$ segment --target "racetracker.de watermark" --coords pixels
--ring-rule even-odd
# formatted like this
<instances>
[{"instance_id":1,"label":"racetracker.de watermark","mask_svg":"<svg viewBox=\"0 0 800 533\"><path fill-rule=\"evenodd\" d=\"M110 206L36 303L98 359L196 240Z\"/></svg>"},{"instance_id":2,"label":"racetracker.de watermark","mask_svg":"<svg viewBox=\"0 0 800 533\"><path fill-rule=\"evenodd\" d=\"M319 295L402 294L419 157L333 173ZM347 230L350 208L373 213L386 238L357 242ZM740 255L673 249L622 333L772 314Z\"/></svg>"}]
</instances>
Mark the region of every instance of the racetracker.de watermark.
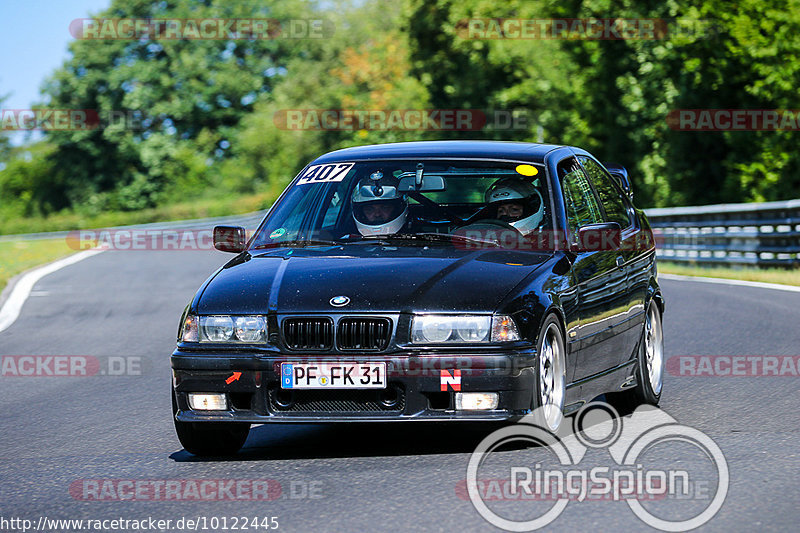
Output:
<instances>
[{"instance_id":1,"label":"racetracker.de watermark","mask_svg":"<svg viewBox=\"0 0 800 533\"><path fill-rule=\"evenodd\" d=\"M479 220L476 224L455 230L452 237L454 246L459 249L472 250L499 248L526 251L551 251L557 249L571 249L583 251L648 251L658 245L662 234L646 230L631 232L616 229L602 228L585 228L578 232L568 232L557 230L547 230L537 231L524 236L512 227L505 228L500 224L482 224Z\"/></svg>"},{"instance_id":2,"label":"racetracker.de watermark","mask_svg":"<svg viewBox=\"0 0 800 533\"><path fill-rule=\"evenodd\" d=\"M322 39L331 37L335 30L333 22L325 19L292 19L282 20L271 18L168 18L161 19L144 18L84 18L73 20L69 26L70 33L75 39L90 40L263 40L290 39Z\"/></svg>"},{"instance_id":3,"label":"racetracker.de watermark","mask_svg":"<svg viewBox=\"0 0 800 533\"><path fill-rule=\"evenodd\" d=\"M439 131L527 130L532 122L527 110L434 109L283 109L275 112L273 116L273 125L283 130L336 131Z\"/></svg>"},{"instance_id":4,"label":"racetracker.de watermark","mask_svg":"<svg viewBox=\"0 0 800 533\"><path fill-rule=\"evenodd\" d=\"M680 355L668 358L666 362L666 370L670 375L683 377L800 377L800 355L702 355Z\"/></svg>"},{"instance_id":5,"label":"racetracker.de watermark","mask_svg":"<svg viewBox=\"0 0 800 533\"><path fill-rule=\"evenodd\" d=\"M87 131L111 128L129 130L144 130L144 119L141 111L100 111L92 109L54 109L40 108L38 109L0 109L0 130L5 131Z\"/></svg>"},{"instance_id":6,"label":"racetracker.de watermark","mask_svg":"<svg viewBox=\"0 0 800 533\"><path fill-rule=\"evenodd\" d=\"M82 230L74 230L69 232L66 237L66 243L69 248L76 250L98 249L116 251L171 251L214 250L213 231L209 229L198 230L192 229L115 229Z\"/></svg>"},{"instance_id":7,"label":"racetracker.de watermark","mask_svg":"<svg viewBox=\"0 0 800 533\"><path fill-rule=\"evenodd\" d=\"M73 481L69 487L69 494L74 500L103 502L116 501L171 501L202 502L238 501L272 501L280 499L303 500L318 500L324 497L323 482L319 480L294 480L282 483L274 479L83 479Z\"/></svg>"},{"instance_id":8,"label":"racetracker.de watermark","mask_svg":"<svg viewBox=\"0 0 800 533\"><path fill-rule=\"evenodd\" d=\"M142 376L146 371L147 359L140 356L103 356L81 355L2 355L0 359L0 377L81 377L104 376Z\"/></svg>"},{"instance_id":9,"label":"racetracker.de watermark","mask_svg":"<svg viewBox=\"0 0 800 533\"><path fill-rule=\"evenodd\" d=\"M746 131L796 131L800 129L800 110L760 109L680 109L669 112L666 118L667 125L673 130L699 132Z\"/></svg>"},{"instance_id":10,"label":"racetracker.de watermark","mask_svg":"<svg viewBox=\"0 0 800 533\"><path fill-rule=\"evenodd\" d=\"M470 40L655 40L674 39L679 37L708 38L718 34L717 24L713 20L691 19L631 18L549 18L533 19L511 18L471 18L458 21L455 27L457 37Z\"/></svg>"}]
</instances>

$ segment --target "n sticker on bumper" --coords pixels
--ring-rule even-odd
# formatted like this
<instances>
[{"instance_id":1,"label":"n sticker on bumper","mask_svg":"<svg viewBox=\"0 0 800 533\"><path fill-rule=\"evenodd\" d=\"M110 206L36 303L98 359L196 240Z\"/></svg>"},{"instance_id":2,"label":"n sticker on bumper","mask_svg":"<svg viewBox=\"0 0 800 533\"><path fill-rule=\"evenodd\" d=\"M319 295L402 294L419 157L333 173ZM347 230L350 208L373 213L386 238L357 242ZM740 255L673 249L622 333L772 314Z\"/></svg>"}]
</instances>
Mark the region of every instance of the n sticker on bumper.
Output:
<instances>
[{"instance_id":1,"label":"n sticker on bumper","mask_svg":"<svg viewBox=\"0 0 800 533\"><path fill-rule=\"evenodd\" d=\"M461 369L454 369L452 374L446 370L440 370L440 391L447 391L449 385L453 391L461 391Z\"/></svg>"}]
</instances>

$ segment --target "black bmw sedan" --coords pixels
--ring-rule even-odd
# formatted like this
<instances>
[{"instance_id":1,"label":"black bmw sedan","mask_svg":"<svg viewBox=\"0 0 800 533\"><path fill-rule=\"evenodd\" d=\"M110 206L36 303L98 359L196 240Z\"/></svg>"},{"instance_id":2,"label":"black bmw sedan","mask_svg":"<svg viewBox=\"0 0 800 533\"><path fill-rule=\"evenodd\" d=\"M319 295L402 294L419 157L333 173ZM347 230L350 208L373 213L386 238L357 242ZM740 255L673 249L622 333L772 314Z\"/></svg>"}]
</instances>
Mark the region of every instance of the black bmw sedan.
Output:
<instances>
[{"instance_id":1,"label":"black bmw sedan","mask_svg":"<svg viewBox=\"0 0 800 533\"><path fill-rule=\"evenodd\" d=\"M565 416L600 394L625 411L643 403L657 404L661 396L664 366L661 319L665 304L658 284L653 239L644 213L634 207L626 170L618 165L602 164L584 150L568 146L482 141L441 141L388 144L344 149L320 156L303 169L280 196L251 237L240 227L215 227L214 244L218 250L237 254L202 285L181 317L177 347L172 355L174 421L180 441L189 452L201 455L233 454L243 445L251 424L368 421L503 421L534 414L539 423L556 432Z\"/></svg>"}]
</instances>

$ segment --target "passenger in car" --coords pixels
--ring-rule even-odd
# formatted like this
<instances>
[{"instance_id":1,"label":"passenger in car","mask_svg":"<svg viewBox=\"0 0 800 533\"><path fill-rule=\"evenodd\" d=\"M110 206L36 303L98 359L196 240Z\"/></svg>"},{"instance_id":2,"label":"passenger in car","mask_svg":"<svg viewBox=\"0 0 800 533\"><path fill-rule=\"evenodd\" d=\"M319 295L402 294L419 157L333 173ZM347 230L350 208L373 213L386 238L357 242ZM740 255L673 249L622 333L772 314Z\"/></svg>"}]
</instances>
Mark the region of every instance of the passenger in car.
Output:
<instances>
[{"instance_id":1,"label":"passenger in car","mask_svg":"<svg viewBox=\"0 0 800 533\"><path fill-rule=\"evenodd\" d=\"M522 234L526 236L538 228L544 217L544 204L541 194L533 184L522 178L502 178L492 184L486 192L485 200L490 208L489 213L496 219L509 224Z\"/></svg>"}]
</instances>

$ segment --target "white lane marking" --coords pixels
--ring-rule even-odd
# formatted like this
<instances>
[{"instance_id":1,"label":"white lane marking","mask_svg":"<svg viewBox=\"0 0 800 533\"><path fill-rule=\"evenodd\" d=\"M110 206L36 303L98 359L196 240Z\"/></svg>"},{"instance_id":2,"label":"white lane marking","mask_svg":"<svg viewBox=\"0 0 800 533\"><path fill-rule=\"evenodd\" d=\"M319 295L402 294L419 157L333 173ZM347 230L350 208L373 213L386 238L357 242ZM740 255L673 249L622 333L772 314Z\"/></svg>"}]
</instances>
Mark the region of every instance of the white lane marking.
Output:
<instances>
[{"instance_id":1,"label":"white lane marking","mask_svg":"<svg viewBox=\"0 0 800 533\"><path fill-rule=\"evenodd\" d=\"M31 292L34 286L41 278L62 268L76 263L89 257L102 253L103 250L98 250L95 249L79 252L54 262L31 271L21 277L13 288L11 293L0 311L0 333L13 324L18 317L24 304Z\"/></svg>"},{"instance_id":2,"label":"white lane marking","mask_svg":"<svg viewBox=\"0 0 800 533\"><path fill-rule=\"evenodd\" d=\"M780 290L790 292L800 292L800 286L795 286L780 284L729 279L709 277L700 277L669 274L658 274L658 278L682 281L693 281L727 285L744 286L749 287Z\"/></svg>"}]
</instances>

